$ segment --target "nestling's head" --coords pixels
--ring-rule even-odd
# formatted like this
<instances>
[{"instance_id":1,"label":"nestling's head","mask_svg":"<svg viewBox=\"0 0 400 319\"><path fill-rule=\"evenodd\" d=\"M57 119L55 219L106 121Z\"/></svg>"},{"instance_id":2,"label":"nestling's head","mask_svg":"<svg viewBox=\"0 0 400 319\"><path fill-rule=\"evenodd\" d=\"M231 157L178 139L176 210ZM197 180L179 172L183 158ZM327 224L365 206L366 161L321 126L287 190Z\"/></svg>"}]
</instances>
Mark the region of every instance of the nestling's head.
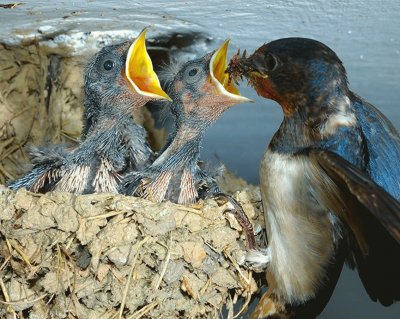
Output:
<instances>
[{"instance_id":1,"label":"nestling's head","mask_svg":"<svg viewBox=\"0 0 400 319\"><path fill-rule=\"evenodd\" d=\"M152 62L146 50L145 42L146 28L140 34L133 42L129 41L120 44L107 46L103 48L90 60L85 69L84 74L84 85L86 98L90 101L95 101L96 107L113 107L125 112L130 112L142 106L148 101L160 99L170 100L168 96L161 88L158 78L153 69Z\"/></svg>"},{"instance_id":2,"label":"nestling's head","mask_svg":"<svg viewBox=\"0 0 400 319\"><path fill-rule=\"evenodd\" d=\"M320 108L329 107L330 102L348 93L346 72L339 58L331 49L322 43L315 40L303 38L285 38L270 42L260 47L249 57L236 55L231 61L227 71L234 80L244 76L249 79L249 84L263 97L276 100L282 107L286 117L298 112L307 114L320 113Z\"/></svg>"},{"instance_id":3,"label":"nestling's head","mask_svg":"<svg viewBox=\"0 0 400 319\"><path fill-rule=\"evenodd\" d=\"M192 121L201 120L211 122L215 121L224 110L238 103L251 101L240 95L239 90L229 80L229 78L225 71L227 64L227 57L228 41L225 41L223 45L217 50L206 55L201 58L184 63L172 76L168 84L168 92L173 100L172 105L172 112L179 117L190 117Z\"/></svg>"}]
</instances>

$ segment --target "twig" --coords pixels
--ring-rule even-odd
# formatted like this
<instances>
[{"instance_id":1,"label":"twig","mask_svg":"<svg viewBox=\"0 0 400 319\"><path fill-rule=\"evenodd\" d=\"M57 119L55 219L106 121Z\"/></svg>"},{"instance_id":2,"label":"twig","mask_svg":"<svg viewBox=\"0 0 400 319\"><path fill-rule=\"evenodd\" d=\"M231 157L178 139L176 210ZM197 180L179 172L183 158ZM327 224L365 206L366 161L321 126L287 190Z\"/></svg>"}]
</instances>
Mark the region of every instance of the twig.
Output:
<instances>
[{"instance_id":1,"label":"twig","mask_svg":"<svg viewBox=\"0 0 400 319\"><path fill-rule=\"evenodd\" d=\"M150 311L155 307L158 305L158 301L155 301L145 306L131 315L126 319L138 319L140 318Z\"/></svg>"},{"instance_id":2,"label":"twig","mask_svg":"<svg viewBox=\"0 0 400 319\"><path fill-rule=\"evenodd\" d=\"M206 240L204 243L212 250L216 253L216 254L221 255L221 252L220 252L208 242Z\"/></svg>"},{"instance_id":3,"label":"twig","mask_svg":"<svg viewBox=\"0 0 400 319\"><path fill-rule=\"evenodd\" d=\"M66 250L68 251L73 242L73 241L75 238L75 236L71 236L70 240L68 241L65 247Z\"/></svg>"},{"instance_id":4,"label":"twig","mask_svg":"<svg viewBox=\"0 0 400 319\"><path fill-rule=\"evenodd\" d=\"M235 315L234 314L233 319L234 319L241 315L245 309L249 304L251 299L251 293L249 292L247 292L246 300L245 301L239 312Z\"/></svg>"},{"instance_id":5,"label":"twig","mask_svg":"<svg viewBox=\"0 0 400 319\"><path fill-rule=\"evenodd\" d=\"M158 290L159 287L161 283L166 271L170 260L171 254L171 233L170 235L168 247L166 247L167 251L167 253L162 271L161 270L160 276L154 288L154 290Z\"/></svg>"},{"instance_id":6,"label":"twig","mask_svg":"<svg viewBox=\"0 0 400 319\"><path fill-rule=\"evenodd\" d=\"M242 273L242 271L239 266L233 259L231 255L224 248L224 251L227 257L231 262L242 278L247 286L246 290L247 292L246 300L238 313L232 317L233 319L236 318L241 315L250 302L251 298L251 293L248 288L249 287L251 287L251 275L252 274L248 273L249 278L245 278L247 277Z\"/></svg>"},{"instance_id":7,"label":"twig","mask_svg":"<svg viewBox=\"0 0 400 319\"><path fill-rule=\"evenodd\" d=\"M92 216L84 218L84 219L88 221L90 220L101 219L110 217L118 215L125 213L128 213L128 211L120 211L116 212L111 212L94 216Z\"/></svg>"},{"instance_id":8,"label":"twig","mask_svg":"<svg viewBox=\"0 0 400 319\"><path fill-rule=\"evenodd\" d=\"M112 319L117 314L118 316L118 311L117 311L114 309L107 309L105 313L100 316L100 319ZM113 316L112 313L116 311L116 314L115 312Z\"/></svg>"},{"instance_id":9,"label":"twig","mask_svg":"<svg viewBox=\"0 0 400 319\"><path fill-rule=\"evenodd\" d=\"M2 291L6 302L10 302L10 299L4 283L2 278L0 276L0 287ZM15 318L15 311L12 306L13 305L8 305L7 310L8 312L12 312Z\"/></svg>"},{"instance_id":10,"label":"twig","mask_svg":"<svg viewBox=\"0 0 400 319\"><path fill-rule=\"evenodd\" d=\"M202 212L201 211L201 210L189 207L178 205L176 205L175 209L182 211L189 212L193 213L197 215L203 216Z\"/></svg>"},{"instance_id":11,"label":"twig","mask_svg":"<svg viewBox=\"0 0 400 319\"><path fill-rule=\"evenodd\" d=\"M111 272L114 276L118 282L122 284L123 283L123 279L121 278L121 274L117 273L117 271L112 267L110 267L110 270ZM118 312L117 313L118 315Z\"/></svg>"},{"instance_id":12,"label":"twig","mask_svg":"<svg viewBox=\"0 0 400 319\"><path fill-rule=\"evenodd\" d=\"M16 241L11 239L6 238L6 240L7 244L14 248L16 251L21 257L26 264L30 267L32 267L32 264L31 264L28 256L27 255Z\"/></svg>"},{"instance_id":13,"label":"twig","mask_svg":"<svg viewBox=\"0 0 400 319\"><path fill-rule=\"evenodd\" d=\"M140 252L140 249L143 245L145 243L151 238L149 237L145 237L144 239L137 244L137 251L134 257L131 268L129 272L129 273L125 287L119 313L119 319L122 319L123 311L125 307L128 291L130 284L133 271L136 265L137 260Z\"/></svg>"},{"instance_id":14,"label":"twig","mask_svg":"<svg viewBox=\"0 0 400 319\"><path fill-rule=\"evenodd\" d=\"M250 285L250 283L249 279L246 278L242 272L239 265L234 261L232 257L225 248L224 251L226 255L240 275L247 285Z\"/></svg>"},{"instance_id":15,"label":"twig","mask_svg":"<svg viewBox=\"0 0 400 319\"><path fill-rule=\"evenodd\" d=\"M11 147L7 152L3 153L0 157L0 161L4 160L5 159L11 155L13 153L19 149L20 149L20 146L19 145L15 145Z\"/></svg>"},{"instance_id":16,"label":"twig","mask_svg":"<svg viewBox=\"0 0 400 319\"><path fill-rule=\"evenodd\" d=\"M13 305L28 304L34 303L41 300L45 298L48 294L44 294L32 300L24 300L30 297L28 297L15 301L0 301L1 304L9 305Z\"/></svg>"},{"instance_id":17,"label":"twig","mask_svg":"<svg viewBox=\"0 0 400 319\"><path fill-rule=\"evenodd\" d=\"M204 286L200 289L199 294L200 297L204 294L209 286L210 286L211 282L211 278L209 278Z\"/></svg>"},{"instance_id":18,"label":"twig","mask_svg":"<svg viewBox=\"0 0 400 319\"><path fill-rule=\"evenodd\" d=\"M0 170L4 175L10 179L12 179L15 177L12 174L7 171L3 165L2 166L0 162Z\"/></svg>"},{"instance_id":19,"label":"twig","mask_svg":"<svg viewBox=\"0 0 400 319\"><path fill-rule=\"evenodd\" d=\"M79 139L66 133L64 130L59 131L61 132L61 135L70 140L76 143L79 143ZM67 124L66 122L65 124Z\"/></svg>"},{"instance_id":20,"label":"twig","mask_svg":"<svg viewBox=\"0 0 400 319\"><path fill-rule=\"evenodd\" d=\"M56 245L57 251L57 271L56 275L57 281L57 290L59 289L59 285L60 285L62 279L60 279L62 267L62 256L59 245L58 244Z\"/></svg>"},{"instance_id":21,"label":"twig","mask_svg":"<svg viewBox=\"0 0 400 319\"><path fill-rule=\"evenodd\" d=\"M2 271L6 266L8 262L11 258L11 254L10 256L8 256L0 267L0 271Z\"/></svg>"}]
</instances>

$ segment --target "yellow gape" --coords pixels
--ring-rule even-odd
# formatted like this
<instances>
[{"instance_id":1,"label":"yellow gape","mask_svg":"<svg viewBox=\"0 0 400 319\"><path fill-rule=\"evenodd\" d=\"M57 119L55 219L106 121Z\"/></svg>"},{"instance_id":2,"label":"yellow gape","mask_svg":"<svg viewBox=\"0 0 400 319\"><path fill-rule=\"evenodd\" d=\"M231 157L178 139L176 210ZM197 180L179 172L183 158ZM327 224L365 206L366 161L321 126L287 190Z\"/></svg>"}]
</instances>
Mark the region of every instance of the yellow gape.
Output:
<instances>
[{"instance_id":1,"label":"yellow gape","mask_svg":"<svg viewBox=\"0 0 400 319\"><path fill-rule=\"evenodd\" d=\"M241 96L239 90L235 86L233 82L229 82L229 75L225 71L227 67L227 53L229 42L227 39L222 45L213 55L210 62L210 70L211 78L218 91L222 94L229 96L241 102L250 102L251 100L245 97Z\"/></svg>"},{"instance_id":2,"label":"yellow gape","mask_svg":"<svg viewBox=\"0 0 400 319\"><path fill-rule=\"evenodd\" d=\"M152 62L147 52L145 43L146 29L144 29L130 47L127 56L125 71L127 78L132 85L135 91L139 94L157 99L165 99L171 102L171 98L163 90L160 85L159 79L153 69Z\"/></svg>"}]
</instances>

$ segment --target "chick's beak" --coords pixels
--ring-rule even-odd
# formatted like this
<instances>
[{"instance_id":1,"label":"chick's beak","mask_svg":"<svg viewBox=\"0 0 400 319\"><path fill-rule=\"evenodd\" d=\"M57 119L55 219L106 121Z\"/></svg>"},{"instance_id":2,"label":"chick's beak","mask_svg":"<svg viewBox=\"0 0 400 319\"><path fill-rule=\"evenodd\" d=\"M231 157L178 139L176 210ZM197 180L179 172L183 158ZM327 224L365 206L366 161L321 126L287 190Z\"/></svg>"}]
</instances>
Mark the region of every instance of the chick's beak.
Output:
<instances>
[{"instance_id":1,"label":"chick's beak","mask_svg":"<svg viewBox=\"0 0 400 319\"><path fill-rule=\"evenodd\" d=\"M127 55L125 67L125 73L126 77L132 86L134 91L144 96L147 96L154 99L162 99L172 101L170 97L163 90L160 85L159 79L153 69L152 61L151 60L146 49L145 38L147 30L145 28L131 45Z\"/></svg>"},{"instance_id":2,"label":"chick's beak","mask_svg":"<svg viewBox=\"0 0 400 319\"><path fill-rule=\"evenodd\" d=\"M212 56L210 62L210 68L211 80L214 84L216 88L219 93L228 97L235 101L236 103L249 102L253 102L252 100L240 95L238 88L236 88L233 82L229 80L229 75L225 71L227 68L227 55L229 40L226 40L222 45Z\"/></svg>"}]
</instances>

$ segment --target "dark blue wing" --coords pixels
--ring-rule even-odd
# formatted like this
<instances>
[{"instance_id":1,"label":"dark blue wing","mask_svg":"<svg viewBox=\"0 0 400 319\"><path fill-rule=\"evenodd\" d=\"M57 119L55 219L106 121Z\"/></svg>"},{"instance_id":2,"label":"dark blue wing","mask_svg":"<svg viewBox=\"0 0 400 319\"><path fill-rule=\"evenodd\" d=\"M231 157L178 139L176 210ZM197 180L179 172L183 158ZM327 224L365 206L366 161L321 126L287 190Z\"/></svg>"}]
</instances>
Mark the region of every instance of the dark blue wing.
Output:
<instances>
[{"instance_id":1,"label":"dark blue wing","mask_svg":"<svg viewBox=\"0 0 400 319\"><path fill-rule=\"evenodd\" d=\"M349 245L351 253L349 257L351 264L357 267L360 277L371 299L375 301L379 300L382 304L387 306L400 299L400 203L387 192L368 177L365 172L334 153L324 150L310 149L307 154L316 167L322 169L336 186L337 190L320 189L321 193L320 198L324 198L325 204L333 212L337 214L347 227L349 231ZM336 194L341 200L334 200ZM323 195L328 191L331 196Z\"/></svg>"},{"instance_id":2,"label":"dark blue wing","mask_svg":"<svg viewBox=\"0 0 400 319\"><path fill-rule=\"evenodd\" d=\"M376 183L398 200L400 200L400 136L394 127L384 115L372 105L355 96L352 107L353 107L358 121L366 141L369 155L367 169L369 175Z\"/></svg>"},{"instance_id":3,"label":"dark blue wing","mask_svg":"<svg viewBox=\"0 0 400 319\"><path fill-rule=\"evenodd\" d=\"M371 105L354 96L352 100L352 110L355 114L358 123L352 127L340 127L335 135L321 143L323 150L311 150L309 154L311 159L321 167L337 186L341 193L340 198L346 207L336 207L332 204L328 205L344 222L350 231L349 243L351 254L350 259L357 268L361 279L372 300L379 300L383 305L388 305L400 299L399 276L400 260L400 138L394 127L384 115Z\"/></svg>"}]
</instances>

